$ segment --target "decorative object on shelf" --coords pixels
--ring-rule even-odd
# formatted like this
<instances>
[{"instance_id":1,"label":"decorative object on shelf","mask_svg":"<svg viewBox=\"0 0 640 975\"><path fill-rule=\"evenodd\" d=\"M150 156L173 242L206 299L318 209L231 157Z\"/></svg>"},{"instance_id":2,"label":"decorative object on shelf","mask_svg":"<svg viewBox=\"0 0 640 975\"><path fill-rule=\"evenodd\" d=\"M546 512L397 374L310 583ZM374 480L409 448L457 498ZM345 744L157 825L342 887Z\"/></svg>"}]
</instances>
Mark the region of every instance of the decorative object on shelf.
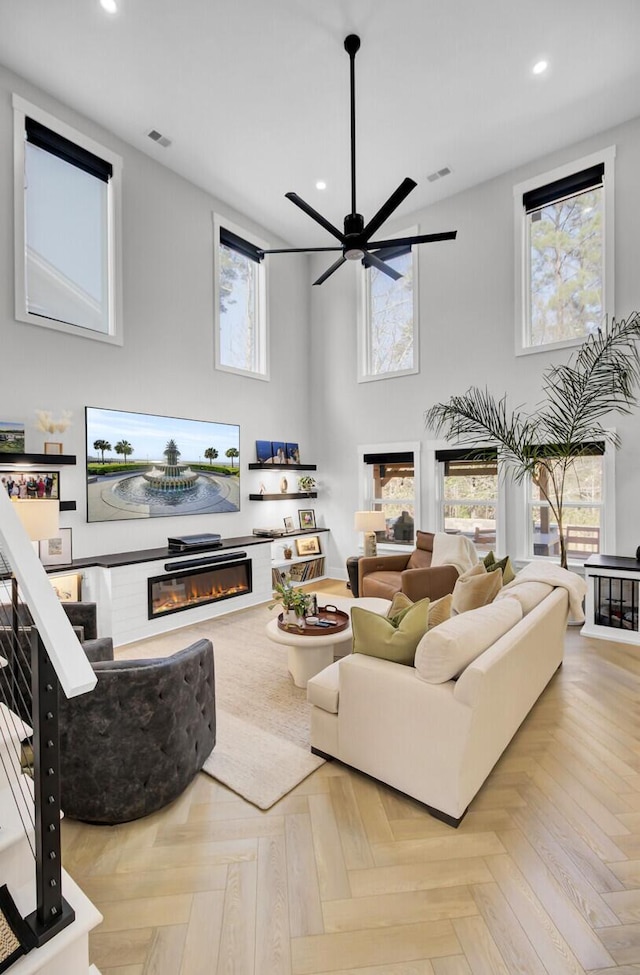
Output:
<instances>
[{"instance_id":1,"label":"decorative object on shelf","mask_svg":"<svg viewBox=\"0 0 640 975\"><path fill-rule=\"evenodd\" d=\"M260 484L260 488L259 492L261 496L262 495L266 493L266 486L262 481Z\"/></svg>"},{"instance_id":2,"label":"decorative object on shelf","mask_svg":"<svg viewBox=\"0 0 640 975\"><path fill-rule=\"evenodd\" d=\"M567 568L567 527L564 522L565 498L569 481L567 475L590 444L620 446L620 437L610 426L604 427L600 419L611 412L627 414L637 405L637 390L640 383L640 313L636 311L625 320L613 320L591 334L571 356L567 365L550 365L543 374L542 387L545 398L533 411L527 412L519 408L509 414L505 396L497 399L485 389L472 387L461 395L454 395L447 402L434 404L424 413L425 425L437 435L443 433L446 440L477 449L479 457L488 442L497 448L498 469L508 471L518 484L530 479L546 502L556 521L560 544L560 565Z\"/></svg>"},{"instance_id":3,"label":"decorative object on shelf","mask_svg":"<svg viewBox=\"0 0 640 975\"><path fill-rule=\"evenodd\" d=\"M320 547L319 538L316 536L309 536L296 539L296 550L298 556L302 556L316 554L320 554Z\"/></svg>"},{"instance_id":4,"label":"decorative object on shelf","mask_svg":"<svg viewBox=\"0 0 640 975\"><path fill-rule=\"evenodd\" d=\"M285 530L288 531L294 531L294 524L292 516L287 516L283 519Z\"/></svg>"},{"instance_id":5,"label":"decorative object on shelf","mask_svg":"<svg viewBox=\"0 0 640 975\"><path fill-rule=\"evenodd\" d=\"M39 557L44 566L57 565L67 565L71 563L72 559L72 528L59 528L53 536L40 540L39 545Z\"/></svg>"},{"instance_id":6,"label":"decorative object on shelf","mask_svg":"<svg viewBox=\"0 0 640 975\"><path fill-rule=\"evenodd\" d=\"M16 421L0 420L0 454L5 453L24 453L25 447L25 433L24 424Z\"/></svg>"},{"instance_id":7,"label":"decorative object on shelf","mask_svg":"<svg viewBox=\"0 0 640 975\"><path fill-rule=\"evenodd\" d=\"M299 527L302 529L315 529L316 527L315 511L312 509L298 509L299 523Z\"/></svg>"},{"instance_id":8,"label":"decorative object on shelf","mask_svg":"<svg viewBox=\"0 0 640 975\"><path fill-rule=\"evenodd\" d=\"M291 577L285 573L281 573L279 582L274 585L275 596L273 602L269 605L269 609L273 609L278 603L282 603L283 613L283 623L286 619L286 625L304 626L304 617L308 614L310 602L310 595L292 585Z\"/></svg>"},{"instance_id":9,"label":"decorative object on shelf","mask_svg":"<svg viewBox=\"0 0 640 975\"><path fill-rule=\"evenodd\" d=\"M305 475L298 478L298 487L300 492L305 493L311 493L316 487L316 482L315 478L309 475Z\"/></svg>"},{"instance_id":10,"label":"decorative object on shelf","mask_svg":"<svg viewBox=\"0 0 640 975\"><path fill-rule=\"evenodd\" d=\"M12 499L31 500L59 500L59 471L41 471L24 470L15 471L3 471L0 475L0 483Z\"/></svg>"},{"instance_id":11,"label":"decorative object on shelf","mask_svg":"<svg viewBox=\"0 0 640 975\"><path fill-rule=\"evenodd\" d=\"M280 480L280 492L283 494L287 493L288 489L288 482L287 478L283 476Z\"/></svg>"},{"instance_id":12,"label":"decorative object on shelf","mask_svg":"<svg viewBox=\"0 0 640 975\"><path fill-rule=\"evenodd\" d=\"M364 557L376 556L377 552L376 533L386 529L386 524L384 511L370 510L364 511L356 511L354 519L354 530L364 533Z\"/></svg>"},{"instance_id":13,"label":"decorative object on shelf","mask_svg":"<svg viewBox=\"0 0 640 975\"><path fill-rule=\"evenodd\" d=\"M273 463L272 445L272 441L266 441L258 440L256 443L256 458L259 463Z\"/></svg>"},{"instance_id":14,"label":"decorative object on shelf","mask_svg":"<svg viewBox=\"0 0 640 975\"><path fill-rule=\"evenodd\" d=\"M292 559L293 553L290 543L286 543L283 547L283 557L287 560Z\"/></svg>"},{"instance_id":15,"label":"decorative object on shelf","mask_svg":"<svg viewBox=\"0 0 640 975\"><path fill-rule=\"evenodd\" d=\"M271 459L273 463L280 464L286 464L286 446L285 442L272 442L271 446L272 454Z\"/></svg>"},{"instance_id":16,"label":"decorative object on shelf","mask_svg":"<svg viewBox=\"0 0 640 975\"><path fill-rule=\"evenodd\" d=\"M35 413L37 421L37 429L45 433L64 433L72 423L72 413L66 409L56 420L50 410L36 410ZM44 442L44 454L63 454L63 444L60 442Z\"/></svg>"},{"instance_id":17,"label":"decorative object on shelf","mask_svg":"<svg viewBox=\"0 0 640 975\"><path fill-rule=\"evenodd\" d=\"M286 462L291 465L296 465L300 463L299 445L296 443L286 443L285 451L286 455Z\"/></svg>"}]
</instances>

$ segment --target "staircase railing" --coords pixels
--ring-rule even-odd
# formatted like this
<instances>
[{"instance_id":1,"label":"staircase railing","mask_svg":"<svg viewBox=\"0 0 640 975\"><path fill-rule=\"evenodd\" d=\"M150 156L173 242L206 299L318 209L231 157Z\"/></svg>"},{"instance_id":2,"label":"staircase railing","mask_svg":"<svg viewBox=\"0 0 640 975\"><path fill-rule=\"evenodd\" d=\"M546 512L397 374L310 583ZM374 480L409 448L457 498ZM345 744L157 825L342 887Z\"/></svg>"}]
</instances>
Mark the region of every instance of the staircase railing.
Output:
<instances>
[{"instance_id":1,"label":"staircase railing","mask_svg":"<svg viewBox=\"0 0 640 975\"><path fill-rule=\"evenodd\" d=\"M0 652L4 658L1 683L5 706L2 710L3 727L0 732L6 746L10 739L21 741L22 762L5 761L5 774L28 837L33 827L36 885L36 910L26 919L32 934L30 947L42 945L70 923L75 915L62 896L61 877L60 815L61 811L58 718L59 688L69 698L92 690L97 680L93 670L6 492L0 489L0 583L2 614L0 622ZM19 765L32 765L34 784L34 809L26 812L24 784L20 780Z\"/></svg>"}]
</instances>

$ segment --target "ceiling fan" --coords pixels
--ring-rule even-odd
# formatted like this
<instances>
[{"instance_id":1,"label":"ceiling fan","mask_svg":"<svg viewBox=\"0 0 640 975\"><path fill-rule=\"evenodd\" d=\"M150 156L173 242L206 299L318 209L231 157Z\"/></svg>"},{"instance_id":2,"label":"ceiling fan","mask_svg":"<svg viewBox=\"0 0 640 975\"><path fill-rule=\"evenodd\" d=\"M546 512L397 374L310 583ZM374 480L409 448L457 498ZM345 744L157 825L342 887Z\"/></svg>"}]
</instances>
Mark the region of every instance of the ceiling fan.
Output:
<instances>
[{"instance_id":1,"label":"ceiling fan","mask_svg":"<svg viewBox=\"0 0 640 975\"><path fill-rule=\"evenodd\" d=\"M457 231L418 235L407 237L382 240L371 240L378 230L418 184L410 178L405 178L369 222L365 225L363 216L356 212L355 91L355 56L360 47L360 38L352 33L345 38L344 45L350 59L351 156L351 212L344 217L343 233L293 191L284 195L331 234L340 242L340 246L296 248L283 248L260 250L260 254L319 252L341 251L341 256L312 284L320 285L336 271L346 260L360 260L365 267L374 267L395 280L403 276L385 262L411 252L412 245L416 244L455 239Z\"/></svg>"}]
</instances>

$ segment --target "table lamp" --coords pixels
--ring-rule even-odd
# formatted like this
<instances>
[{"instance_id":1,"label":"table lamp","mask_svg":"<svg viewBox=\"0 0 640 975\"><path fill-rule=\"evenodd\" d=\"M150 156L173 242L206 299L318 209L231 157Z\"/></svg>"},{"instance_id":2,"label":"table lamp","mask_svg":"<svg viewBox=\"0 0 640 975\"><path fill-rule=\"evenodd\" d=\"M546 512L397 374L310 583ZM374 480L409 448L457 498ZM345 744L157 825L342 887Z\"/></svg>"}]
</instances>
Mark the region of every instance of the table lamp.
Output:
<instances>
[{"instance_id":1,"label":"table lamp","mask_svg":"<svg viewBox=\"0 0 640 975\"><path fill-rule=\"evenodd\" d=\"M38 541L56 537L59 531L59 501L52 499L20 499L11 501L24 528L31 541Z\"/></svg>"},{"instance_id":2,"label":"table lamp","mask_svg":"<svg viewBox=\"0 0 640 975\"><path fill-rule=\"evenodd\" d=\"M386 522L384 512L377 510L355 511L354 526L355 530L364 533L364 557L375 556L377 553L376 536L376 532L384 531L386 527Z\"/></svg>"}]
</instances>

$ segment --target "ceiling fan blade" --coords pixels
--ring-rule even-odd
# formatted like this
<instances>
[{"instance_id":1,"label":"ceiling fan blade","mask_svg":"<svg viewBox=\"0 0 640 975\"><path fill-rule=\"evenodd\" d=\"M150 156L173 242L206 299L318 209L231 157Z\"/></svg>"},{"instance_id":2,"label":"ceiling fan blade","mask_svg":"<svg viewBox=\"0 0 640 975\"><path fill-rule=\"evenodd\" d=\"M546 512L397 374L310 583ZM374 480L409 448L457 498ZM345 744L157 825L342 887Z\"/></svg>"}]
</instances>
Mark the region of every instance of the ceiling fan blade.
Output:
<instances>
[{"instance_id":1,"label":"ceiling fan blade","mask_svg":"<svg viewBox=\"0 0 640 975\"><path fill-rule=\"evenodd\" d=\"M446 232L430 234L419 235L402 238L391 239L378 241L368 241L367 248L379 248L396 247L406 245L411 245L430 242L435 242L455 239L457 235L457 231Z\"/></svg>"},{"instance_id":2,"label":"ceiling fan blade","mask_svg":"<svg viewBox=\"0 0 640 975\"><path fill-rule=\"evenodd\" d=\"M369 237L376 232L417 185L415 181L406 177L400 185L391 195L365 227L363 233L364 240L368 240Z\"/></svg>"},{"instance_id":3,"label":"ceiling fan blade","mask_svg":"<svg viewBox=\"0 0 640 975\"><path fill-rule=\"evenodd\" d=\"M384 248L375 251L375 255L380 259L384 261L388 261L405 255L411 252L411 245L407 244L406 245L395 247Z\"/></svg>"},{"instance_id":4,"label":"ceiling fan blade","mask_svg":"<svg viewBox=\"0 0 640 975\"><path fill-rule=\"evenodd\" d=\"M270 254L293 253L327 252L336 252L341 251L344 249L338 245L334 247L316 247L294 248L259 249L259 253L263 255Z\"/></svg>"},{"instance_id":5,"label":"ceiling fan blade","mask_svg":"<svg viewBox=\"0 0 640 975\"><path fill-rule=\"evenodd\" d=\"M284 195L287 198L328 231L335 237L343 243L344 239L344 234L334 226L319 213L294 192L289 192Z\"/></svg>"},{"instance_id":6,"label":"ceiling fan blade","mask_svg":"<svg viewBox=\"0 0 640 975\"><path fill-rule=\"evenodd\" d=\"M323 273L317 280L313 282L313 285L320 285L339 268L342 264L346 262L346 258L342 256Z\"/></svg>"},{"instance_id":7,"label":"ceiling fan blade","mask_svg":"<svg viewBox=\"0 0 640 975\"><path fill-rule=\"evenodd\" d=\"M372 266L389 276L394 280L400 279L403 275L388 265L374 254L366 251L362 259L363 266Z\"/></svg>"}]
</instances>

